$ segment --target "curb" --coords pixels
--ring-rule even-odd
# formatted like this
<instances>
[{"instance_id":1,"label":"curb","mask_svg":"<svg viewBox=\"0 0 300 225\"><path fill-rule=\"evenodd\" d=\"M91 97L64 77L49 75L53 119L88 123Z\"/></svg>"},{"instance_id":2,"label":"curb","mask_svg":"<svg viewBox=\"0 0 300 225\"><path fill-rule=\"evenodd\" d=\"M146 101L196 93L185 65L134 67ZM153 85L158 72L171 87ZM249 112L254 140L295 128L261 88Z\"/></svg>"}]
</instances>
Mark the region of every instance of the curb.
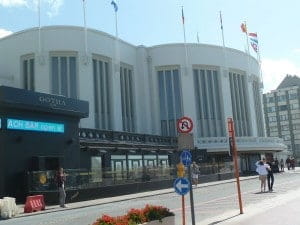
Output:
<instances>
[{"instance_id":1,"label":"curb","mask_svg":"<svg viewBox=\"0 0 300 225\"><path fill-rule=\"evenodd\" d=\"M72 204L76 204L80 203L73 203L67 204L68 206L67 208L57 208L57 205L55 208L51 209L47 209L43 211L34 212L29 214L21 213L14 217L12 218L19 218L44 214L55 212L70 210L84 208L112 203L141 198L154 196L159 195L169 194L174 192L174 188L167 188L169 189L155 190L157 191L144 192L127 195L110 197L101 199L101 202L97 202L79 206L70 206ZM226 180L220 181L210 182L198 185L195 189L202 188L210 187L211 186L215 186L228 183L232 183L235 182L235 178L233 179ZM254 179L258 178L256 174L255 176L241 177L240 176L240 181ZM94 201L98 201L96 200L89 200L89 202Z\"/></svg>"}]
</instances>

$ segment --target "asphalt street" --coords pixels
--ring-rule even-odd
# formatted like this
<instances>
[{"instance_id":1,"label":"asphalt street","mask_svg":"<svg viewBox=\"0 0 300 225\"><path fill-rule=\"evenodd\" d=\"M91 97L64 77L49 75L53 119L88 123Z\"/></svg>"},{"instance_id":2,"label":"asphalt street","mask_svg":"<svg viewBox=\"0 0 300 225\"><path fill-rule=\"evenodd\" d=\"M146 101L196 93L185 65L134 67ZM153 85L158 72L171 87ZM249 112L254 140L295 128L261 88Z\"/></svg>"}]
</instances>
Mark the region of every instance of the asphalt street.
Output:
<instances>
[{"instance_id":1,"label":"asphalt street","mask_svg":"<svg viewBox=\"0 0 300 225\"><path fill-rule=\"evenodd\" d=\"M0 225L65 225L69 224L76 225L86 225L91 224L99 217L104 214L115 215L123 215L131 208L143 208L145 204L162 205L167 207L176 214L176 225L182 224L182 217L181 196L173 192L170 193L122 201L75 209L71 209L42 214L38 214L19 217L7 220L1 220ZM211 220L219 215L229 212L233 212L233 214L239 214L239 208L235 181L211 186L194 188L193 190L194 194L195 218L197 223L205 224L205 221ZM274 192L260 193L260 186L258 178L241 181L242 201L244 207L283 195L300 187L300 173L296 172L275 174ZM191 221L189 194L185 195L186 205L186 217L187 225L192 224ZM216 224L217 220L209 223Z\"/></svg>"}]
</instances>

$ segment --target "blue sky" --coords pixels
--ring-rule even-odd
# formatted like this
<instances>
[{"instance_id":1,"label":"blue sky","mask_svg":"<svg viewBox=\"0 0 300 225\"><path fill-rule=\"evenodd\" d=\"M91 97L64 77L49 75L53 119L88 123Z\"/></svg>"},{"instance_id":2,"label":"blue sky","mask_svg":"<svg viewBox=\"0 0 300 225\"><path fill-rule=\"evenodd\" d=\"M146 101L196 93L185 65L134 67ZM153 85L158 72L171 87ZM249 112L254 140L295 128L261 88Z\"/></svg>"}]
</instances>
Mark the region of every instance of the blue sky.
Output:
<instances>
[{"instance_id":1,"label":"blue sky","mask_svg":"<svg viewBox=\"0 0 300 225\"><path fill-rule=\"evenodd\" d=\"M300 6L300 0L280 1L276 0L179 0L116 0L119 9L118 14L119 38L136 45L142 44L148 46L166 43L183 42L183 36L181 16L181 6L184 6L185 23L187 42L197 43L197 31L199 35L200 43L222 45L219 14L222 10L225 41L226 46L244 51L246 47L245 35L241 32L240 25L246 20L249 32L257 32L261 56L264 86L264 92L275 89L286 74L300 75L300 21L297 17ZM0 36L38 26L37 0L0 0ZM72 25L83 26L83 13L82 0L41 0L41 25ZM100 30L115 35L114 18L114 12L109 0L86 0L87 27ZM254 50L250 52L255 56Z\"/></svg>"}]
</instances>

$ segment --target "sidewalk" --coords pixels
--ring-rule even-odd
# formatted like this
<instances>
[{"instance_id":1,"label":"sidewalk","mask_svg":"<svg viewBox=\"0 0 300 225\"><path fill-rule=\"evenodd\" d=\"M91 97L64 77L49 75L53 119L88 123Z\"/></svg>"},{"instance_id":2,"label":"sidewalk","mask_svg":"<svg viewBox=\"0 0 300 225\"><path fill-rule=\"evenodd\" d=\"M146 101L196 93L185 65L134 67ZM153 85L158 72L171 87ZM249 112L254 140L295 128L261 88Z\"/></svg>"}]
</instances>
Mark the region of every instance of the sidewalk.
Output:
<instances>
[{"instance_id":1,"label":"sidewalk","mask_svg":"<svg viewBox=\"0 0 300 225\"><path fill-rule=\"evenodd\" d=\"M174 188L167 188L169 189L164 189L146 192L137 193L133 194L111 197L98 199L85 201L71 203L67 203L67 208L62 208L57 205L50 206L46 206L46 210L30 213L24 213L24 204L20 205L18 205L19 210L19 214L15 217L22 217L31 216L39 214L49 213L59 211L70 210L80 208L88 207L92 206L105 204L114 202L118 202L133 199L164 194L173 193L175 192ZM197 188L218 185L226 183L231 183L236 181L236 179L228 179L230 180L225 180L200 184L199 184ZM240 177L240 180L256 179L258 177L256 176L250 176L246 177Z\"/></svg>"},{"instance_id":2,"label":"sidewalk","mask_svg":"<svg viewBox=\"0 0 300 225\"><path fill-rule=\"evenodd\" d=\"M197 225L216 225L214 224L223 225L251 225L255 224L272 225L295 225L300 224L300 217L298 216L300 211L299 205L300 203L300 186L297 190L293 190L281 195L274 197L275 198L265 200L258 203L249 205L243 208L243 214L240 214L239 210L231 211L225 213L195 224ZM299 166L295 171L284 171L288 173L300 172Z\"/></svg>"}]
</instances>

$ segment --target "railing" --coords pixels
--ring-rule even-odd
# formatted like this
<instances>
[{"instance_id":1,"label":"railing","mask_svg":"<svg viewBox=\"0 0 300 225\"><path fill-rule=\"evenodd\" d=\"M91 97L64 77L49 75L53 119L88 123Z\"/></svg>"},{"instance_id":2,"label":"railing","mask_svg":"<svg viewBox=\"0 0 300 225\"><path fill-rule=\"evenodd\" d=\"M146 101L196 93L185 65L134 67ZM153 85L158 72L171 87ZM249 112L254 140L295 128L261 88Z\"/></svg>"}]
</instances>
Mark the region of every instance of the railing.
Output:
<instances>
[{"instance_id":1,"label":"railing","mask_svg":"<svg viewBox=\"0 0 300 225\"><path fill-rule=\"evenodd\" d=\"M128 170L111 171L110 168L102 170L96 170L90 171L82 169L65 169L66 177L66 183L65 185L67 190L71 190L95 188L109 186L115 186L125 184L147 182L169 180L177 179L177 168L161 166L159 167L151 167L139 168ZM55 175L56 171L51 170L47 171L36 171L28 172L27 176L28 186L28 191L30 192L57 191L57 186L55 180ZM233 163L231 162L215 163L208 164L204 163L199 165L199 169L200 181L204 177L216 177L228 174L233 174ZM187 174L187 168L186 170L186 176Z\"/></svg>"}]
</instances>

